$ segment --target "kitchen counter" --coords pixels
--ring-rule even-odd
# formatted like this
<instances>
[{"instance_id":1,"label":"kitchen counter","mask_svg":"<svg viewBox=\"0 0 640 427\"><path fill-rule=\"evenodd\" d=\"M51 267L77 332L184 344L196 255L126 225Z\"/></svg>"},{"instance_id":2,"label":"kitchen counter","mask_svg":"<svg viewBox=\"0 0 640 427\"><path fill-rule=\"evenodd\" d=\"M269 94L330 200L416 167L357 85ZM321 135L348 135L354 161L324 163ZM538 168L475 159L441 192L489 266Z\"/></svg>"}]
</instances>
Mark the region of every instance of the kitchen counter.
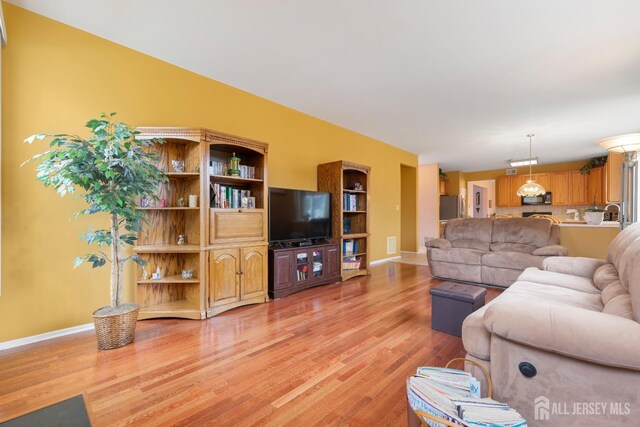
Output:
<instances>
[{"instance_id":1,"label":"kitchen counter","mask_svg":"<svg viewBox=\"0 0 640 427\"><path fill-rule=\"evenodd\" d=\"M620 223L616 221L604 221L600 224L596 225L588 224L583 221L574 221L568 220L570 221L564 221L558 226L563 227L580 227L601 228L606 227L611 228L615 228L620 229Z\"/></svg>"}]
</instances>

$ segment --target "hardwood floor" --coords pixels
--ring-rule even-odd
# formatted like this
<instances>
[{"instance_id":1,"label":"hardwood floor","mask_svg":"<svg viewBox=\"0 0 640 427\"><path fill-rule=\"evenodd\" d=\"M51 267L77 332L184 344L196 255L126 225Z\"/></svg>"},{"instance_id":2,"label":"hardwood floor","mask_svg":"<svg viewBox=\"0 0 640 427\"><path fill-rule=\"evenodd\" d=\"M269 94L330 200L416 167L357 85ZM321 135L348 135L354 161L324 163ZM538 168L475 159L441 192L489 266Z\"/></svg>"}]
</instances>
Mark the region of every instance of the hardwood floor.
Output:
<instances>
[{"instance_id":1,"label":"hardwood floor","mask_svg":"<svg viewBox=\"0 0 640 427\"><path fill-rule=\"evenodd\" d=\"M430 287L437 282L431 279L427 267L394 263L386 263L372 268L372 276L307 290L270 303L238 308L205 321L165 319L139 321L134 344L116 350L97 351L93 332L86 332L0 352L0 422L83 393L94 426L144 425L365 425L406 425L405 379L420 365L442 365L452 358L465 355L460 338L430 329ZM500 292L489 288L488 300Z\"/></svg>"}]
</instances>

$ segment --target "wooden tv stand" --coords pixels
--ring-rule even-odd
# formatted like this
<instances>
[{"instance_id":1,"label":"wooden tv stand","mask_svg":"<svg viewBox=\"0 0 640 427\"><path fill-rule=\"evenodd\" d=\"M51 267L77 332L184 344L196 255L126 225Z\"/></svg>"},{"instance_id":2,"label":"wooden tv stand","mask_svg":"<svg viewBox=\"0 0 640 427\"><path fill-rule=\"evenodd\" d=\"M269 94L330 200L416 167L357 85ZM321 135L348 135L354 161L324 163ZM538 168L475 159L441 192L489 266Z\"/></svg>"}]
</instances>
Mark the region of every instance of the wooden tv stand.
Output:
<instances>
[{"instance_id":1,"label":"wooden tv stand","mask_svg":"<svg viewBox=\"0 0 640 427\"><path fill-rule=\"evenodd\" d=\"M269 248L268 293L270 298L280 298L305 289L317 286L334 283L341 281L340 272L340 248L339 243L328 243L324 244L317 244L309 246L280 248L274 247Z\"/></svg>"}]
</instances>

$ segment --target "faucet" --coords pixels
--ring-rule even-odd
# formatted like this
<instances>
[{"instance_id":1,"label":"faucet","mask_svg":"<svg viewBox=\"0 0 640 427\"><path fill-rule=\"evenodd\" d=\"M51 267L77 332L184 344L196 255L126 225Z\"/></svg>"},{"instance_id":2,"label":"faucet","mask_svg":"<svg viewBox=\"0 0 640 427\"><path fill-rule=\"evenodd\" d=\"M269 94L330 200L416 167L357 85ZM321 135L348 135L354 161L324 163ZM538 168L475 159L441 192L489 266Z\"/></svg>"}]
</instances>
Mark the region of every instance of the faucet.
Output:
<instances>
[{"instance_id":1,"label":"faucet","mask_svg":"<svg viewBox=\"0 0 640 427\"><path fill-rule=\"evenodd\" d=\"M613 206L617 207L618 211L618 220L619 222L620 207L619 205L614 203L609 203L611 204L606 205L604 209L604 212L607 213L607 209L612 206Z\"/></svg>"}]
</instances>

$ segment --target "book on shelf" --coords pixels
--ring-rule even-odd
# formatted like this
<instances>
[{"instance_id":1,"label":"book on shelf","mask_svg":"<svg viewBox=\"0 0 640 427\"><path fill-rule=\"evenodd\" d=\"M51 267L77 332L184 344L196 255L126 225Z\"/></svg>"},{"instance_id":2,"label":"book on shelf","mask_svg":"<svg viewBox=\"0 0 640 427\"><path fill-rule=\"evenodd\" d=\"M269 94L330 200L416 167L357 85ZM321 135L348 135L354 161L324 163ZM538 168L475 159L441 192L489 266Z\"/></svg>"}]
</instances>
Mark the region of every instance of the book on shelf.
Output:
<instances>
[{"instance_id":1,"label":"book on shelf","mask_svg":"<svg viewBox=\"0 0 640 427\"><path fill-rule=\"evenodd\" d=\"M345 239L343 242L343 255L349 255L354 253L354 249L355 243L353 239Z\"/></svg>"},{"instance_id":2,"label":"book on shelf","mask_svg":"<svg viewBox=\"0 0 640 427\"><path fill-rule=\"evenodd\" d=\"M211 175L222 176L228 176L229 164L226 162L215 160L210 161L210 168L209 170ZM240 174L240 178L249 179L255 179L255 167L246 165L239 165Z\"/></svg>"},{"instance_id":3,"label":"book on shelf","mask_svg":"<svg viewBox=\"0 0 640 427\"><path fill-rule=\"evenodd\" d=\"M422 367L417 369L416 374L407 380L407 397L412 410L420 410L463 426L484 426L521 427L528 425L526 420L516 411L507 405L488 398L480 398L480 385L478 380L465 371L453 369L432 367ZM425 420L428 425L432 426L441 425L435 421Z\"/></svg>"},{"instance_id":4,"label":"book on shelf","mask_svg":"<svg viewBox=\"0 0 640 427\"><path fill-rule=\"evenodd\" d=\"M247 207L242 205L242 199L251 197L251 190L245 190L223 185L214 182L212 190L214 195L212 208L238 208Z\"/></svg>"},{"instance_id":5,"label":"book on shelf","mask_svg":"<svg viewBox=\"0 0 640 427\"><path fill-rule=\"evenodd\" d=\"M357 211L358 209L358 205L357 201L358 199L356 194L352 194L344 193L343 196L343 209L346 211Z\"/></svg>"}]
</instances>

